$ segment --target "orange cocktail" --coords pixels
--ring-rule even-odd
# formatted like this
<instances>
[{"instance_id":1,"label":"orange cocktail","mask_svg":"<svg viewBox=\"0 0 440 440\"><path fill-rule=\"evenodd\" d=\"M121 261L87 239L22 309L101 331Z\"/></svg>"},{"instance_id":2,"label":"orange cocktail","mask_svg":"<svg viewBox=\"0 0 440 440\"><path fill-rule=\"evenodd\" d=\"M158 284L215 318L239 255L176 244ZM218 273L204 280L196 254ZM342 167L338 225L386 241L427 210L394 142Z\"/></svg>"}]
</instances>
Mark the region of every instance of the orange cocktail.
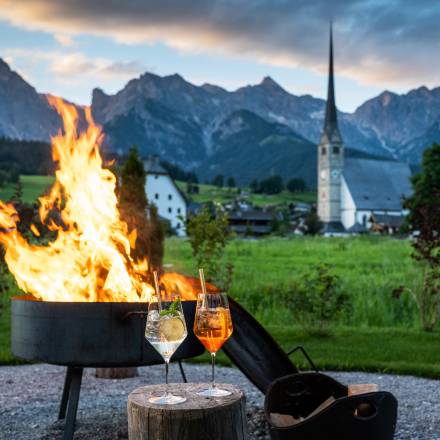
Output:
<instances>
[{"instance_id":1,"label":"orange cocktail","mask_svg":"<svg viewBox=\"0 0 440 440\"><path fill-rule=\"evenodd\" d=\"M230 391L222 389L216 387L214 379L215 359L216 353L230 337L233 331L232 321L228 301L226 294L220 293L202 293L198 295L196 312L194 324L194 333L210 353L212 360L212 383L211 387L196 394L211 397L217 397L231 395Z\"/></svg>"},{"instance_id":2,"label":"orange cocktail","mask_svg":"<svg viewBox=\"0 0 440 440\"><path fill-rule=\"evenodd\" d=\"M194 326L194 333L210 353L217 352L232 334L233 327L229 309L221 307L213 309L204 309L200 310L198 315L196 318Z\"/></svg>"}]
</instances>

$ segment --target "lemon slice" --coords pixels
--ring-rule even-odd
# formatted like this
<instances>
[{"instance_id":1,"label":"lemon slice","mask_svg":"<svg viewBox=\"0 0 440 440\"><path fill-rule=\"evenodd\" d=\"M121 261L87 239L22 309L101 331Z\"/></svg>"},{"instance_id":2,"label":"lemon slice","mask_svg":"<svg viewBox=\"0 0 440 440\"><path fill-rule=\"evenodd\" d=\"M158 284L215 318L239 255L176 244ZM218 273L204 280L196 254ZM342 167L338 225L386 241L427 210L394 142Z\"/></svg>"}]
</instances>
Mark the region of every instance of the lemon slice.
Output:
<instances>
[{"instance_id":1,"label":"lemon slice","mask_svg":"<svg viewBox=\"0 0 440 440\"><path fill-rule=\"evenodd\" d=\"M160 320L160 330L163 335L167 340L168 342L182 339L185 335L185 325L180 317L167 317Z\"/></svg>"}]
</instances>

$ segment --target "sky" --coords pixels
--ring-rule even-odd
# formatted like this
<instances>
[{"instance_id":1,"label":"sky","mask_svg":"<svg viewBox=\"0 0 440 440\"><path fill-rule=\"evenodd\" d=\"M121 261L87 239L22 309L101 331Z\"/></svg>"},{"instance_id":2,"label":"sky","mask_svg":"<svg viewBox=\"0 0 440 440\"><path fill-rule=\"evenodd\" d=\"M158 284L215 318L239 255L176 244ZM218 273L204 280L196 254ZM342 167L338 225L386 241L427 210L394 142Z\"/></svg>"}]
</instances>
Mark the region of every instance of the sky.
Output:
<instances>
[{"instance_id":1,"label":"sky","mask_svg":"<svg viewBox=\"0 0 440 440\"><path fill-rule=\"evenodd\" d=\"M79 104L89 104L93 87L100 87L107 93L116 93L130 80L147 71L160 75L179 74L194 84L212 83L230 90L246 85L259 83L264 76L270 76L291 93L325 98L327 83L328 29L332 19L334 31L337 106L344 111L354 111L356 107L385 90L401 93L424 85L430 88L440 86L440 1L434 0L131 0L0 0L0 56L40 92L56 94Z\"/></svg>"}]
</instances>

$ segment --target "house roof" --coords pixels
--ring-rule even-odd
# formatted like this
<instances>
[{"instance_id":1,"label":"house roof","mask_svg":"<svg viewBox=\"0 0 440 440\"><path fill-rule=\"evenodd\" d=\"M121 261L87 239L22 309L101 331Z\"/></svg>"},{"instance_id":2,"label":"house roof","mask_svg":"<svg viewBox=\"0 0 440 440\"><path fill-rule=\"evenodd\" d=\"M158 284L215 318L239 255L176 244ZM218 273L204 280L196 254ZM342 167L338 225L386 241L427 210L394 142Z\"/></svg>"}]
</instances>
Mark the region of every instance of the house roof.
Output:
<instances>
[{"instance_id":1,"label":"house roof","mask_svg":"<svg viewBox=\"0 0 440 440\"><path fill-rule=\"evenodd\" d=\"M270 212L255 210L239 210L237 211L232 211L228 213L228 218L233 221L242 220L253 221L251 220L258 221L256 220L265 221L271 221L274 214Z\"/></svg>"},{"instance_id":2,"label":"house roof","mask_svg":"<svg viewBox=\"0 0 440 440\"><path fill-rule=\"evenodd\" d=\"M147 158L144 162L144 169L147 174L158 174L167 175L168 173L162 165L160 165L159 158L154 156Z\"/></svg>"},{"instance_id":3,"label":"house roof","mask_svg":"<svg viewBox=\"0 0 440 440\"><path fill-rule=\"evenodd\" d=\"M346 158L344 166L343 176L357 209L390 211L395 210L399 211L402 210L402 197L410 195L412 191L410 182L411 172L409 167L406 163L392 161L376 160L356 158Z\"/></svg>"},{"instance_id":4,"label":"house roof","mask_svg":"<svg viewBox=\"0 0 440 440\"><path fill-rule=\"evenodd\" d=\"M373 213L371 217L372 220L376 223L398 228L402 226L404 222L405 218L405 216L401 215L391 215L377 214Z\"/></svg>"}]
</instances>

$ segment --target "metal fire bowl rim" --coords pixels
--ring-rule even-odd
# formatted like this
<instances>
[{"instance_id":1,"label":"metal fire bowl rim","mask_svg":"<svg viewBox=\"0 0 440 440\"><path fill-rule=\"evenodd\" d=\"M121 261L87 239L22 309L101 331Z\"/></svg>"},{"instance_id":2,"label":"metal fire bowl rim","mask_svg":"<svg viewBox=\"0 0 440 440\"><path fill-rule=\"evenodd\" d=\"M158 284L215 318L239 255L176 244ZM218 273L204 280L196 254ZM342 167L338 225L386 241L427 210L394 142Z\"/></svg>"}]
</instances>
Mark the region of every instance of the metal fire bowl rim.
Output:
<instances>
[{"instance_id":1,"label":"metal fire bowl rim","mask_svg":"<svg viewBox=\"0 0 440 440\"><path fill-rule=\"evenodd\" d=\"M29 301L38 303L57 304L70 304L74 305L85 304L109 304L107 305L120 304L132 305L143 304L149 304L149 301L128 302L126 301L52 301L42 300L37 298L30 294L21 294L17 295L11 296L11 300ZM181 302L196 302L198 299L192 299L190 300L181 298Z\"/></svg>"}]
</instances>

